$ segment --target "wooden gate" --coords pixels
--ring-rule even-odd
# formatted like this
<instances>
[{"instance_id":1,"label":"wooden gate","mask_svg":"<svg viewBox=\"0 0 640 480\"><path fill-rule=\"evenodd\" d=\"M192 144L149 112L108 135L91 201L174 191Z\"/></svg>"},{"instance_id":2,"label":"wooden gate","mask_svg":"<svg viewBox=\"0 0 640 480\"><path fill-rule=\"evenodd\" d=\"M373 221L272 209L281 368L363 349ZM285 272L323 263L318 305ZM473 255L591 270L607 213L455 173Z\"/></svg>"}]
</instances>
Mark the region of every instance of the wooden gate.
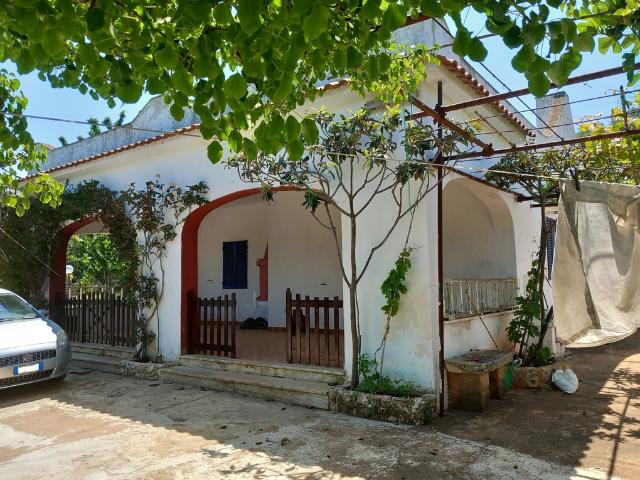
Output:
<instances>
[{"instance_id":1,"label":"wooden gate","mask_svg":"<svg viewBox=\"0 0 640 480\"><path fill-rule=\"evenodd\" d=\"M64 310L62 318L58 318L63 328L67 333L71 341L101 344L115 346L134 347L134 341L132 327L135 316L135 309L125 301L123 293L106 290L100 290L74 294L64 299Z\"/></svg>"},{"instance_id":2,"label":"wooden gate","mask_svg":"<svg viewBox=\"0 0 640 480\"><path fill-rule=\"evenodd\" d=\"M296 294L294 299L290 289L286 290L286 317L287 361L291 363L313 364L326 366L343 367L344 363L343 331L340 327L340 312L343 307L343 301L336 296L332 299L306 296L302 298L300 294Z\"/></svg>"},{"instance_id":3,"label":"wooden gate","mask_svg":"<svg viewBox=\"0 0 640 480\"><path fill-rule=\"evenodd\" d=\"M215 298L197 298L192 290L187 293L188 317L190 330L189 335L189 353L222 356L236 358L236 293Z\"/></svg>"}]
</instances>

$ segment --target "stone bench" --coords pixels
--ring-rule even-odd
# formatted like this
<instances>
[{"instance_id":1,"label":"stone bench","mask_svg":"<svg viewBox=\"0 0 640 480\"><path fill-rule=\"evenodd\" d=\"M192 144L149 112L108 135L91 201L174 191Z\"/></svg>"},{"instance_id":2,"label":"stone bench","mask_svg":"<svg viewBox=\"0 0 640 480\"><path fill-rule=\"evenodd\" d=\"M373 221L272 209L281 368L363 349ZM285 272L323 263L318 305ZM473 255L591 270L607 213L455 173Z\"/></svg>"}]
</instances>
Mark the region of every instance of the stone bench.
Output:
<instances>
[{"instance_id":1,"label":"stone bench","mask_svg":"<svg viewBox=\"0 0 640 480\"><path fill-rule=\"evenodd\" d=\"M505 395L505 368L512 360L512 354L489 350L480 350L466 353L446 360L449 408L481 412L487 407L489 398L502 399Z\"/></svg>"}]
</instances>

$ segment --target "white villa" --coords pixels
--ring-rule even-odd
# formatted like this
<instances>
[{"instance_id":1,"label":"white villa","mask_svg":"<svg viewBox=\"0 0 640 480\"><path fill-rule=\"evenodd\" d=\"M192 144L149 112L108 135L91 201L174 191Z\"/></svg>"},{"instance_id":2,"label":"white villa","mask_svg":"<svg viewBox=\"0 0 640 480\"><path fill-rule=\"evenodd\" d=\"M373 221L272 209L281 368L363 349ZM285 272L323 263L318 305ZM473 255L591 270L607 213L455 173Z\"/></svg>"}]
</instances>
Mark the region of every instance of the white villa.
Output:
<instances>
[{"instance_id":1,"label":"white villa","mask_svg":"<svg viewBox=\"0 0 640 480\"><path fill-rule=\"evenodd\" d=\"M163 183L173 182L184 186L203 181L209 186L209 203L193 211L180 227L177 239L167 246L165 289L159 308L160 325L150 325L158 335L149 350L152 359L157 351L165 361L202 367L209 359L223 354L247 365L281 365L334 374L348 380L351 370L351 334L340 319L348 317L346 296L331 234L320 226L302 206L302 192L279 191L271 205L264 201L258 186L240 181L236 171L208 162L205 141L198 133L199 118L191 111L179 122L172 118L160 97L152 99L129 124L50 151L44 170L63 183L96 180L114 190L126 189L131 182L141 185L158 175ZM448 358L474 349L495 349L492 339L462 292L462 286L471 284L488 330L505 352L510 346L505 331L518 288L525 284L539 230L539 212L536 206L515 194L495 188L479 178L463 171L446 175L443 193L443 266L445 286L444 358ZM409 289L391 329L385 359L385 373L417 382L437 395L440 389L437 244L437 198L434 190L417 210L409 244L415 248L408 280ZM380 285L402 248L405 231L401 225L381 249L359 288L359 305L362 328L362 352L374 353L380 342L384 323ZM445 105L498 92L494 87L467 63L445 48L441 52L441 66L428 65L428 76L414 96L428 105L436 105L436 83L443 82ZM451 120L464 121L481 116L492 117L489 123L481 123L483 140L497 148L523 143L527 138L546 135L506 103L498 105L490 104L456 112ZM203 343L201 327L205 315L213 315L219 304L210 298L235 295L236 307L226 317L234 343L233 350L218 344L212 331L209 346ZM321 87L324 95L304 106L302 111L324 105L329 111L350 112L362 107L367 101L349 90L347 81L330 81ZM407 43L448 44L452 37L430 20L403 27L396 36ZM391 213L392 206L381 201L359 225L362 254L379 241L380 226ZM71 219L60 237L100 231L101 227L87 219ZM240 330L239 323L250 317L267 319L267 330ZM65 292L65 284L52 277L50 283L51 307ZM53 269L64 271L66 252L64 247L53 253ZM291 332L297 319L302 322L303 331ZM300 309L295 308L296 294L301 295ZM256 368L242 375L260 374ZM222 316L216 326L226 325ZM287 304L287 289L293 296ZM292 317L287 326L287 309Z\"/></svg>"}]
</instances>

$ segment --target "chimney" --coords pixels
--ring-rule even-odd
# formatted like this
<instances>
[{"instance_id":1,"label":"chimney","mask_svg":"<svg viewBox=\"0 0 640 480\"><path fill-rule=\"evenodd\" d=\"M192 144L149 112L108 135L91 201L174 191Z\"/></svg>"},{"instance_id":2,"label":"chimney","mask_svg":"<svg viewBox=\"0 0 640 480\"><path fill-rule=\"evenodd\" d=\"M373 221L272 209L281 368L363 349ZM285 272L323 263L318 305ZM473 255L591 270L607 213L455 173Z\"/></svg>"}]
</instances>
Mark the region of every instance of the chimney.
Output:
<instances>
[{"instance_id":1,"label":"chimney","mask_svg":"<svg viewBox=\"0 0 640 480\"><path fill-rule=\"evenodd\" d=\"M563 139L569 139L577 137L573 118L569 102L570 102L569 96L564 92L561 91L556 93L542 97L536 99L536 107L538 134L535 139L537 143L553 141Z\"/></svg>"}]
</instances>

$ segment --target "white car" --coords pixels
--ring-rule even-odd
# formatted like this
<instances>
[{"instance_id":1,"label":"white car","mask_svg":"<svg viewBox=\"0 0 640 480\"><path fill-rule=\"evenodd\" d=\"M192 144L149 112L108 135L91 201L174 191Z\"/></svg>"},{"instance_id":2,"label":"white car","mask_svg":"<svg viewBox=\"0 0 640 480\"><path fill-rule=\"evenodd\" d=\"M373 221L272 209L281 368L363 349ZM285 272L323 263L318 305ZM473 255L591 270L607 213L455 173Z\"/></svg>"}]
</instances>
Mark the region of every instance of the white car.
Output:
<instances>
[{"instance_id":1,"label":"white car","mask_svg":"<svg viewBox=\"0 0 640 480\"><path fill-rule=\"evenodd\" d=\"M62 328L42 314L20 297L6 289L0 289L0 389L41 381L56 380L63 380L69 369L71 357L71 350L67 335Z\"/></svg>"}]
</instances>

